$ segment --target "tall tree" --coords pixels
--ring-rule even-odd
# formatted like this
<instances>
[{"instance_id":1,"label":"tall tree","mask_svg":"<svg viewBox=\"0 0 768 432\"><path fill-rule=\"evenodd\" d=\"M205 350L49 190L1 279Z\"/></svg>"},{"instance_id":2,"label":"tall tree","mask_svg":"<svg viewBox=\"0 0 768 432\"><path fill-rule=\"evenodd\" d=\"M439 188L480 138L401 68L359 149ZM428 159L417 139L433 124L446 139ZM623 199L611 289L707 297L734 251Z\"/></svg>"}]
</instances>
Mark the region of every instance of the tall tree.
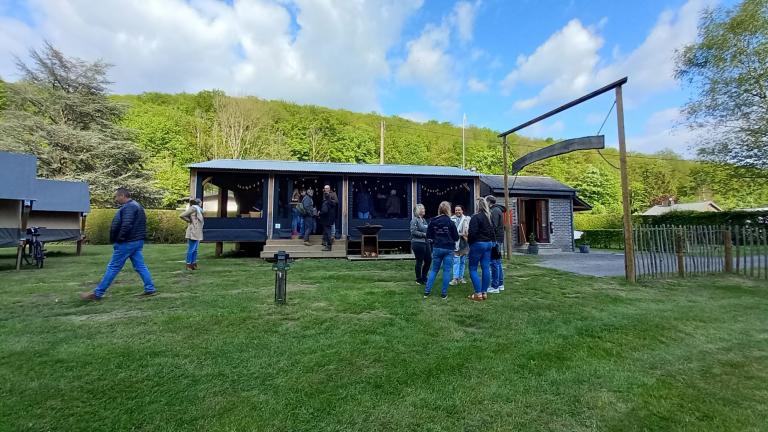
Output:
<instances>
[{"instance_id":1,"label":"tall tree","mask_svg":"<svg viewBox=\"0 0 768 432\"><path fill-rule=\"evenodd\" d=\"M37 173L46 178L86 180L90 185L93 203L97 205L111 205L114 189L120 186L128 187L152 205L158 196L149 175L143 166L144 157L133 140L130 130L117 125L124 112L124 106L109 99L107 95L109 81L106 75L110 65L100 61L90 62L66 56L47 42L41 51L31 50L29 65L17 58L17 65L23 79L15 83L6 84L6 99L0 117L0 149L36 154L39 160Z\"/></svg>"},{"instance_id":2,"label":"tall tree","mask_svg":"<svg viewBox=\"0 0 768 432\"><path fill-rule=\"evenodd\" d=\"M705 11L701 17L697 41L680 51L677 58L676 77L690 86L694 94L693 98L684 108L683 112L691 128L706 130L699 147L700 155L710 160L754 168L768 168L768 0L745 0L732 8L718 8Z\"/></svg>"}]
</instances>

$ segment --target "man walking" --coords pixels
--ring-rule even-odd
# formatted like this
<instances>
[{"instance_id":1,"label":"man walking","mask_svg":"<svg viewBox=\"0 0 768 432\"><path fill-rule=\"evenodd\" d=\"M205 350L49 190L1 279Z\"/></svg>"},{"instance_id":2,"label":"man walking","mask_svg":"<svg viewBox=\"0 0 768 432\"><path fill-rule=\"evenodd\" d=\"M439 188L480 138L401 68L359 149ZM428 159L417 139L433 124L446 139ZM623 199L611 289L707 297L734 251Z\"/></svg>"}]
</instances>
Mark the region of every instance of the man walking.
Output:
<instances>
[{"instance_id":1,"label":"man walking","mask_svg":"<svg viewBox=\"0 0 768 432\"><path fill-rule=\"evenodd\" d=\"M105 275L99 285L91 292L80 293L80 297L84 300L100 300L121 270L129 258L134 269L140 276L144 284L144 292L138 296L146 297L154 295L156 291L149 270L145 264L142 252L144 242L146 235L146 217L143 207L131 198L130 192L124 188L118 188L115 194L115 199L121 206L113 218L110 230L110 241L113 245L113 255L107 267Z\"/></svg>"},{"instance_id":2,"label":"man walking","mask_svg":"<svg viewBox=\"0 0 768 432\"><path fill-rule=\"evenodd\" d=\"M495 243L503 253L504 249L503 245L504 239L504 215L507 210L503 205L496 203L496 199L493 195L489 195L485 198L491 210L490 216L495 238ZM490 265L491 271L491 285L488 291L490 293L499 293L504 290L504 273L501 257L491 261Z\"/></svg>"},{"instance_id":3,"label":"man walking","mask_svg":"<svg viewBox=\"0 0 768 432\"><path fill-rule=\"evenodd\" d=\"M308 188L302 200L303 215L304 221L304 245L311 246L309 239L315 230L315 222L316 210L313 199L314 191L310 188Z\"/></svg>"},{"instance_id":4,"label":"man walking","mask_svg":"<svg viewBox=\"0 0 768 432\"><path fill-rule=\"evenodd\" d=\"M334 201L331 189L329 185L325 185L323 199L319 216L320 222L323 229L323 251L332 251L333 235L333 226L336 222L337 210L337 202Z\"/></svg>"}]
</instances>

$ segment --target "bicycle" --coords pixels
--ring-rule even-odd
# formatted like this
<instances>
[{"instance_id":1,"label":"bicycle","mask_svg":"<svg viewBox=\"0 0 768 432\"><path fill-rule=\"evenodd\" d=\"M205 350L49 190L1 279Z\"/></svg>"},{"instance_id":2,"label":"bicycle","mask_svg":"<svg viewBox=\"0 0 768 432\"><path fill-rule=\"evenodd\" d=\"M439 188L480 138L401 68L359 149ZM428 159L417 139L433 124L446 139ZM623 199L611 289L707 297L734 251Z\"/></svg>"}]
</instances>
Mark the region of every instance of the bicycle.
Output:
<instances>
[{"instance_id":1,"label":"bicycle","mask_svg":"<svg viewBox=\"0 0 768 432\"><path fill-rule=\"evenodd\" d=\"M27 237L25 240L23 257L27 264L31 264L30 259L34 261L34 265L39 268L43 268L45 257L44 243L39 240L40 234L40 227L31 227L26 230Z\"/></svg>"}]
</instances>

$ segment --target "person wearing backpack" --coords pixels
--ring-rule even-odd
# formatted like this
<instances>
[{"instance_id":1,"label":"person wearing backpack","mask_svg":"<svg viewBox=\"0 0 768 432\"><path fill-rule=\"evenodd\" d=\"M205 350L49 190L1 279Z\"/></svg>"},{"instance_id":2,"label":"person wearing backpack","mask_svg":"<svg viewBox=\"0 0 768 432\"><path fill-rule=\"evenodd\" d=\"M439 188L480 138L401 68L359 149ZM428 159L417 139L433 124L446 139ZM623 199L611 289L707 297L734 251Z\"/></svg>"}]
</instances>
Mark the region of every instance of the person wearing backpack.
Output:
<instances>
[{"instance_id":1,"label":"person wearing backpack","mask_svg":"<svg viewBox=\"0 0 768 432\"><path fill-rule=\"evenodd\" d=\"M311 246L310 237L315 232L315 217L317 213L313 200L314 191L310 188L308 188L301 202L300 212L302 212L304 224L304 234L303 238L305 246Z\"/></svg>"}]
</instances>

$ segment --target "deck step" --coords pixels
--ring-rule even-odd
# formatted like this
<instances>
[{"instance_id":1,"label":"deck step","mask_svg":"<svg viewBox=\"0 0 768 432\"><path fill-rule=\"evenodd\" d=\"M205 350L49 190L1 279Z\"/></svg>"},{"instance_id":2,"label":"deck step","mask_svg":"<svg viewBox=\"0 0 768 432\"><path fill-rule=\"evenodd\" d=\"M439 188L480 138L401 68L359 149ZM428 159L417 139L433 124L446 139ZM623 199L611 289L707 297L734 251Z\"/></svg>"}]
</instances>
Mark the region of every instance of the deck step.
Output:
<instances>
[{"instance_id":1,"label":"deck step","mask_svg":"<svg viewBox=\"0 0 768 432\"><path fill-rule=\"evenodd\" d=\"M335 249L329 252L327 251L316 251L312 250L304 251L294 251L288 252L291 259L292 258L347 258L346 251L343 249ZM275 252L262 251L261 258L268 259L272 259Z\"/></svg>"},{"instance_id":2,"label":"deck step","mask_svg":"<svg viewBox=\"0 0 768 432\"><path fill-rule=\"evenodd\" d=\"M264 246L263 251L266 252L275 253L279 251L284 251L289 253L296 252L321 252L323 248L322 244L317 243L310 246L306 246L302 244L290 245L272 245L268 244ZM346 252L346 244L339 242L334 242L333 246L333 250L342 250Z\"/></svg>"}]
</instances>

